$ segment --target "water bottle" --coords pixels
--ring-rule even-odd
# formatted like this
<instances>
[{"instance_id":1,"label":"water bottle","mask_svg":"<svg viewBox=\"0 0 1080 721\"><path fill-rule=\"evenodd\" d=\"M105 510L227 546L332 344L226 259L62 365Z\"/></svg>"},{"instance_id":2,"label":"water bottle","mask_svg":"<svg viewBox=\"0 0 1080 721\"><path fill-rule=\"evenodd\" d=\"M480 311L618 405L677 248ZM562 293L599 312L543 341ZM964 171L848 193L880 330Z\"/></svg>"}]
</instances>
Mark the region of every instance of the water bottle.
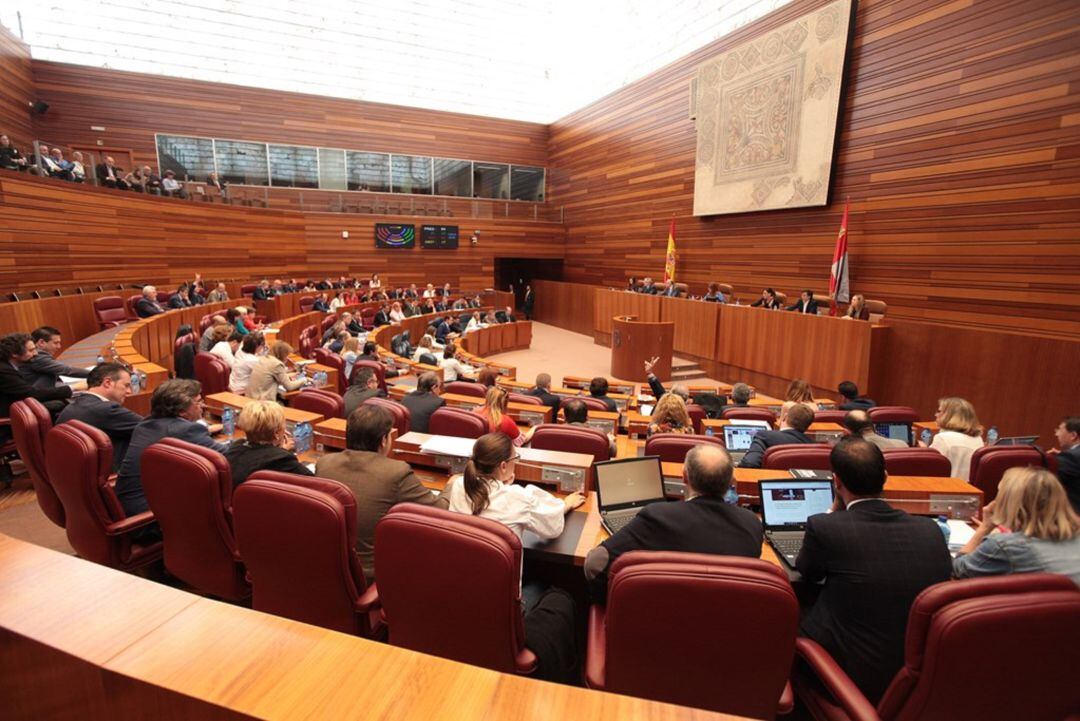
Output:
<instances>
[{"instance_id":1,"label":"water bottle","mask_svg":"<svg viewBox=\"0 0 1080 721\"><path fill-rule=\"evenodd\" d=\"M714 436L714 429L710 426L706 426L704 435L711 437Z\"/></svg>"},{"instance_id":2,"label":"water bottle","mask_svg":"<svg viewBox=\"0 0 1080 721\"><path fill-rule=\"evenodd\" d=\"M138 394L140 391L140 380L138 372L132 372L131 375L131 386L132 394Z\"/></svg>"},{"instance_id":3,"label":"water bottle","mask_svg":"<svg viewBox=\"0 0 1080 721\"><path fill-rule=\"evenodd\" d=\"M148 383L147 376L145 372L138 372L139 380L140 387L144 390L148 390Z\"/></svg>"},{"instance_id":4,"label":"water bottle","mask_svg":"<svg viewBox=\"0 0 1080 721\"><path fill-rule=\"evenodd\" d=\"M99 365L105 363L105 356L101 354L99 354L96 358L96 364Z\"/></svg>"},{"instance_id":5,"label":"water bottle","mask_svg":"<svg viewBox=\"0 0 1080 721\"><path fill-rule=\"evenodd\" d=\"M304 453L310 449L310 442L311 426L306 422L301 422L296 425L294 433L295 451L297 455Z\"/></svg>"},{"instance_id":6,"label":"water bottle","mask_svg":"<svg viewBox=\"0 0 1080 721\"><path fill-rule=\"evenodd\" d=\"M987 432L987 445L994 445L998 441L999 437L999 432L996 426L991 426Z\"/></svg>"},{"instance_id":7,"label":"water bottle","mask_svg":"<svg viewBox=\"0 0 1080 721\"><path fill-rule=\"evenodd\" d=\"M230 407L227 407L223 410L222 419L223 432L226 437L233 437L235 430L235 413L234 409Z\"/></svg>"},{"instance_id":8,"label":"water bottle","mask_svg":"<svg viewBox=\"0 0 1080 721\"><path fill-rule=\"evenodd\" d=\"M730 505L738 505L739 498L736 486L736 481L732 479L731 483L724 495L724 502Z\"/></svg>"},{"instance_id":9,"label":"water bottle","mask_svg":"<svg viewBox=\"0 0 1080 721\"><path fill-rule=\"evenodd\" d=\"M315 386L322 386L327 384L328 376L326 372L321 371L316 374Z\"/></svg>"},{"instance_id":10,"label":"water bottle","mask_svg":"<svg viewBox=\"0 0 1080 721\"><path fill-rule=\"evenodd\" d=\"M932 440L932 434L930 430L925 427L921 432L920 437L922 442L928 446L929 446Z\"/></svg>"},{"instance_id":11,"label":"water bottle","mask_svg":"<svg viewBox=\"0 0 1080 721\"><path fill-rule=\"evenodd\" d=\"M948 545L951 534L951 529L948 523L947 517L943 515L939 515L937 518L937 523L944 536L946 545Z\"/></svg>"}]
</instances>

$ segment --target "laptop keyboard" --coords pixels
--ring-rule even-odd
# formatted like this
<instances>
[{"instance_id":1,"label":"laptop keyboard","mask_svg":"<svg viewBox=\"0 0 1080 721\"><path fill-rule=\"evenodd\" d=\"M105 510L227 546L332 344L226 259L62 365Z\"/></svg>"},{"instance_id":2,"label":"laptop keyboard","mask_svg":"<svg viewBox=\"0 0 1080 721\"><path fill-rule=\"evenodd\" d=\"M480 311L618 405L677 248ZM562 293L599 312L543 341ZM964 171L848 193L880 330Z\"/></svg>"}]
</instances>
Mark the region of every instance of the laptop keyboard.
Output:
<instances>
[{"instance_id":1,"label":"laptop keyboard","mask_svg":"<svg viewBox=\"0 0 1080 721\"><path fill-rule=\"evenodd\" d=\"M617 532L627 525L636 515L636 514L623 514L617 515L613 514L609 514L604 517L604 520L610 531L613 534Z\"/></svg>"},{"instance_id":2,"label":"laptop keyboard","mask_svg":"<svg viewBox=\"0 0 1080 721\"><path fill-rule=\"evenodd\" d=\"M781 553L786 556L793 557L797 555L801 548L803 541L801 538L778 538L774 536L770 539L774 547Z\"/></svg>"}]
</instances>

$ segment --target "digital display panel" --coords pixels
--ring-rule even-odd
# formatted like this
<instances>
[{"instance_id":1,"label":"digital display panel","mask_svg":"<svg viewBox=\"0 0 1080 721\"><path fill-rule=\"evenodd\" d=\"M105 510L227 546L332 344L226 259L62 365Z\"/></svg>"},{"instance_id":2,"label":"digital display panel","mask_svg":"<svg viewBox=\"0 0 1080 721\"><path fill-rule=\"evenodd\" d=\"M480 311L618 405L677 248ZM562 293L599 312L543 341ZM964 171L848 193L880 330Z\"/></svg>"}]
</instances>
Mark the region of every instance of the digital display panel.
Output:
<instances>
[{"instance_id":1,"label":"digital display panel","mask_svg":"<svg viewBox=\"0 0 1080 721\"><path fill-rule=\"evenodd\" d=\"M459 235L459 227L446 225L423 225L421 229L421 240L423 248L446 249L454 249L458 248Z\"/></svg>"},{"instance_id":2,"label":"digital display panel","mask_svg":"<svg viewBox=\"0 0 1080 721\"><path fill-rule=\"evenodd\" d=\"M415 243L415 225L376 223L375 228L375 239L377 248L412 248Z\"/></svg>"}]
</instances>

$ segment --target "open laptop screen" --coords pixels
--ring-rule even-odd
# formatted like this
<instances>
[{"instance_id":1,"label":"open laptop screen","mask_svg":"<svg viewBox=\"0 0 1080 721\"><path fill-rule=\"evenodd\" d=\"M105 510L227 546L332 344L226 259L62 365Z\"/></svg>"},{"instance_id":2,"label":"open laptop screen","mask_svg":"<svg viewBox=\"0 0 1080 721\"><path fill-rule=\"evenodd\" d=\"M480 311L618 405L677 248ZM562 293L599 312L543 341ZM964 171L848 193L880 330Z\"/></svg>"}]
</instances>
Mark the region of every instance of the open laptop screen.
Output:
<instances>
[{"instance_id":1,"label":"open laptop screen","mask_svg":"<svg viewBox=\"0 0 1080 721\"><path fill-rule=\"evenodd\" d=\"M724 428L724 445L730 451L746 451L750 449L753 437L764 428L756 426L728 424Z\"/></svg>"},{"instance_id":2,"label":"open laptop screen","mask_svg":"<svg viewBox=\"0 0 1080 721\"><path fill-rule=\"evenodd\" d=\"M883 437L901 441L908 445L912 445L912 428L911 424L905 423L883 422L875 423L875 432Z\"/></svg>"},{"instance_id":3,"label":"open laptop screen","mask_svg":"<svg viewBox=\"0 0 1080 721\"><path fill-rule=\"evenodd\" d=\"M760 481L763 521L766 528L800 529L805 527L806 521L811 515L828 512L833 502L833 487L830 481L810 480L805 481L786 479Z\"/></svg>"},{"instance_id":4,"label":"open laptop screen","mask_svg":"<svg viewBox=\"0 0 1080 721\"><path fill-rule=\"evenodd\" d=\"M658 455L602 462L594 464L600 511L616 508L628 508L665 499L661 465Z\"/></svg>"}]
</instances>

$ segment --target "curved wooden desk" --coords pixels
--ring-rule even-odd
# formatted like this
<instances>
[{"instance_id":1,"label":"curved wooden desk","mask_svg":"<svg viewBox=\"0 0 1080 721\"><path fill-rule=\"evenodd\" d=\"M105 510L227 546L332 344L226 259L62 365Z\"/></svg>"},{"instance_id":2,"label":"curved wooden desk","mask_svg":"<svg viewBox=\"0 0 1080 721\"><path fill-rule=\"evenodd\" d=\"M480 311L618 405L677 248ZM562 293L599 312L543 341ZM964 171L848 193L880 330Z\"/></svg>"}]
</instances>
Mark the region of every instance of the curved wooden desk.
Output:
<instances>
[{"instance_id":1,"label":"curved wooden desk","mask_svg":"<svg viewBox=\"0 0 1080 721\"><path fill-rule=\"evenodd\" d=\"M658 356L659 360L652 372L661 380L670 380L675 327L673 322L663 321L642 321L633 315L617 316L612 318L612 344L611 367L612 375L618 378L631 378L643 375L644 362Z\"/></svg>"}]
</instances>

